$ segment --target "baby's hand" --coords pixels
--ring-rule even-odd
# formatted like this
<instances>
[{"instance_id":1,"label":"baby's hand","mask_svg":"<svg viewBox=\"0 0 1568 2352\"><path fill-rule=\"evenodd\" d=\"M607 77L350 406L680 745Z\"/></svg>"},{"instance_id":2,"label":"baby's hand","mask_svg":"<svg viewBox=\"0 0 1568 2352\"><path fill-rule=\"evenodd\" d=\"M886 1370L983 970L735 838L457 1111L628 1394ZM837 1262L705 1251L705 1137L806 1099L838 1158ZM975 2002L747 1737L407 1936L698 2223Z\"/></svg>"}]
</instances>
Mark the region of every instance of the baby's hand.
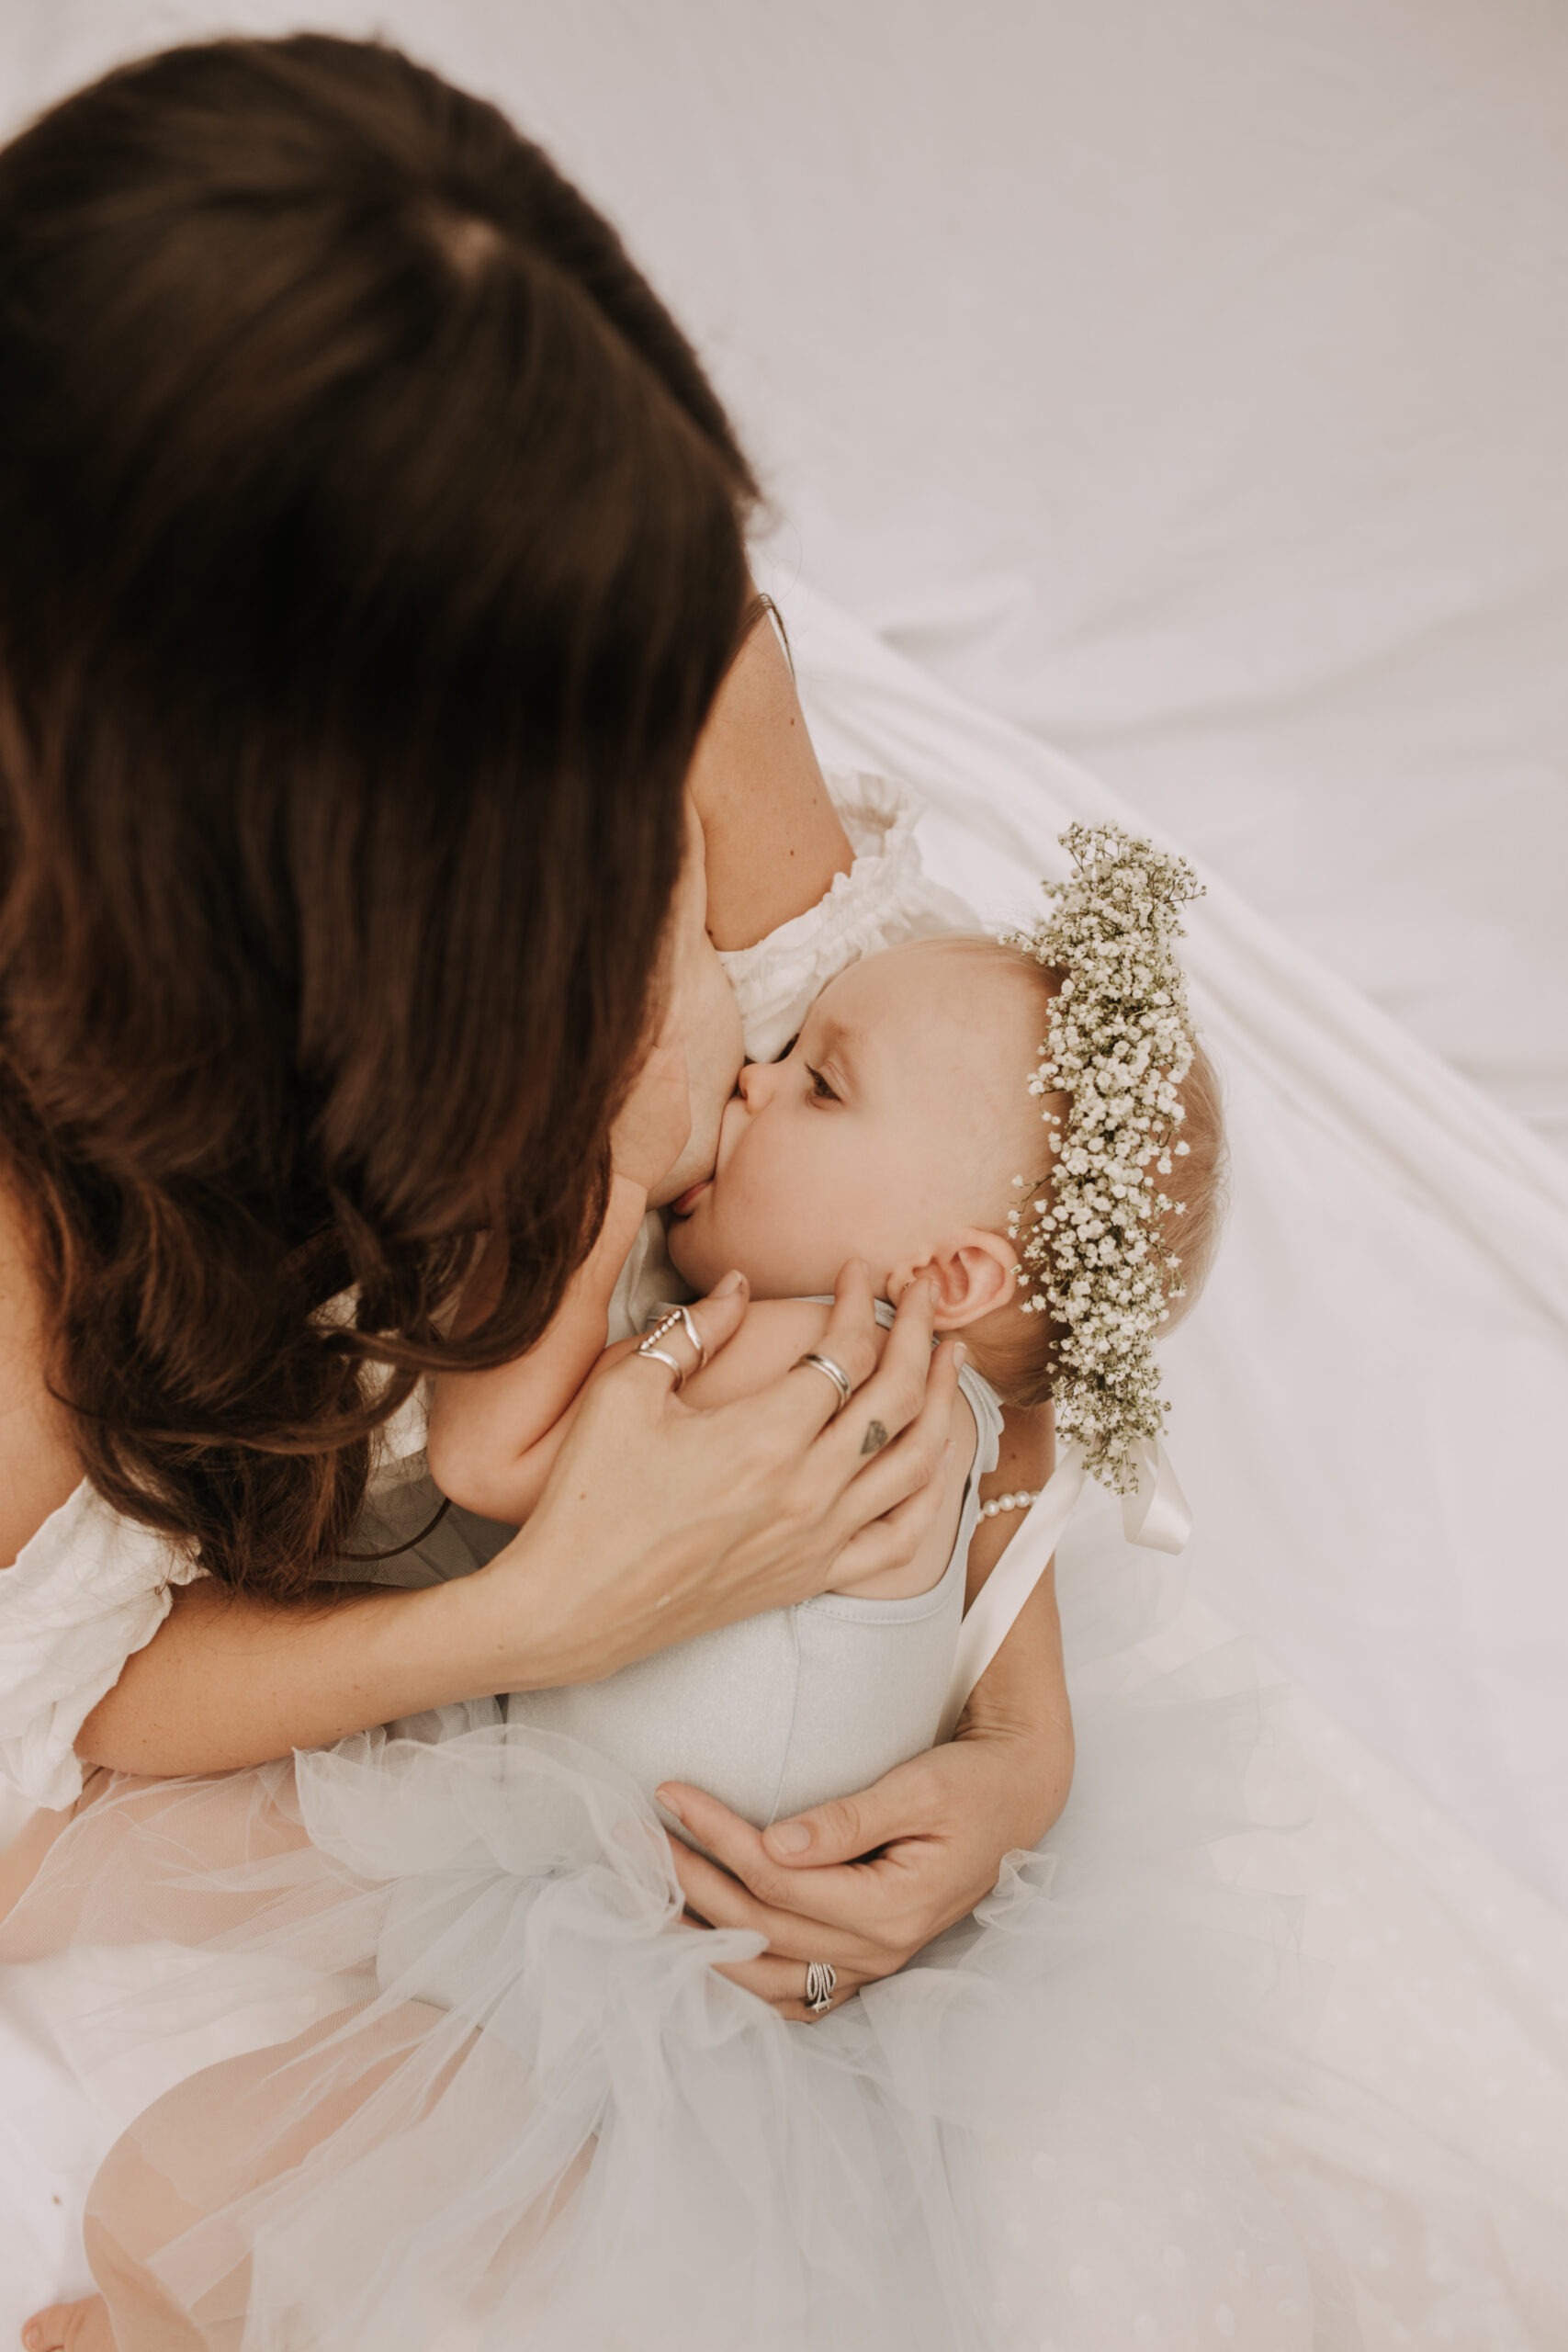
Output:
<instances>
[{"instance_id":1,"label":"baby's hand","mask_svg":"<svg viewBox=\"0 0 1568 2352\"><path fill-rule=\"evenodd\" d=\"M692 1129L692 1108L687 1057L683 1045L659 1045L649 1053L613 1127L611 1136L612 1160L615 1172L653 1195L684 1152Z\"/></svg>"}]
</instances>

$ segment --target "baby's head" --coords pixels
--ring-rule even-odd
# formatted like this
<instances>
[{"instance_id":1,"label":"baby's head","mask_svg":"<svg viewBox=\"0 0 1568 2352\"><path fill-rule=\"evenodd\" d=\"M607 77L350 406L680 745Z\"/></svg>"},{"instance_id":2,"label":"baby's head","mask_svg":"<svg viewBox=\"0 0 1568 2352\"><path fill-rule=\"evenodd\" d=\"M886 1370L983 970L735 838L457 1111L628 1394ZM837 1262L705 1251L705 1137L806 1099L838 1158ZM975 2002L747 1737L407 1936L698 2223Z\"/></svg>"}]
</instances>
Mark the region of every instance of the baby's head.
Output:
<instances>
[{"instance_id":1,"label":"baby's head","mask_svg":"<svg viewBox=\"0 0 1568 2352\"><path fill-rule=\"evenodd\" d=\"M917 1273L936 1283L939 1329L963 1330L976 1366L1012 1404L1041 1402L1050 1392L1056 1325L1051 1314L1022 1311L1039 1290L1019 1283L1035 1199L1045 1199L1052 1158L1043 1112L1067 1117L1069 1098L1030 1094L1060 976L1027 948L984 937L949 936L886 950L847 968L818 997L788 1053L777 1063L747 1065L723 1117L714 1177L679 1200L670 1246L676 1266L697 1289L708 1288L731 1265L745 1272L754 1296L828 1294L846 1260L863 1258L879 1295L894 1299ZM1217 1087L1201 1053L1179 1087L1188 1149L1157 1182L1184 1214L1166 1213L1163 1239L1180 1258L1185 1306L1196 1293L1218 1232L1223 1144Z\"/></svg>"}]
</instances>

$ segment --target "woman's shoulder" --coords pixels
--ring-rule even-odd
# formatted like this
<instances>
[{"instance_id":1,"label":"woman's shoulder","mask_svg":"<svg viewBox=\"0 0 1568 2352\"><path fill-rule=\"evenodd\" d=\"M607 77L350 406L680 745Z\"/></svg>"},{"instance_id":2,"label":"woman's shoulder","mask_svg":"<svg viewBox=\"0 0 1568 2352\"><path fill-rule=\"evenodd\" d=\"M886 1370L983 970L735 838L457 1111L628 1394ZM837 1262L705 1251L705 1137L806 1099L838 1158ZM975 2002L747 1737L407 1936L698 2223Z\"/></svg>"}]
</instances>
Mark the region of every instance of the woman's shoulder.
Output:
<instances>
[{"instance_id":1,"label":"woman's shoulder","mask_svg":"<svg viewBox=\"0 0 1568 2352\"><path fill-rule=\"evenodd\" d=\"M51 1393L47 1370L48 1306L39 1283L27 1210L8 1182L0 1175L0 1566L10 1564L81 1484L82 1471L66 1410Z\"/></svg>"}]
</instances>

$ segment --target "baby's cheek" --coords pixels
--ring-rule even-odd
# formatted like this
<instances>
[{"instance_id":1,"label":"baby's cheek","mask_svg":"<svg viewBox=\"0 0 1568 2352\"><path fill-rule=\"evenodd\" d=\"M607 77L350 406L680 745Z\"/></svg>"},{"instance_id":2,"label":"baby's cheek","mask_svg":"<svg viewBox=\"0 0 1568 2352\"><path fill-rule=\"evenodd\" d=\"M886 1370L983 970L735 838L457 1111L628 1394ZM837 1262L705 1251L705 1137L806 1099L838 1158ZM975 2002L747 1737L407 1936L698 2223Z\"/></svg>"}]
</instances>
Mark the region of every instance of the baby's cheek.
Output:
<instances>
[{"instance_id":1,"label":"baby's cheek","mask_svg":"<svg viewBox=\"0 0 1568 2352\"><path fill-rule=\"evenodd\" d=\"M692 1288L700 1293L709 1289L728 1267L716 1264L716 1244L707 1229L700 1209L690 1217L671 1221L667 1242L671 1262Z\"/></svg>"}]
</instances>

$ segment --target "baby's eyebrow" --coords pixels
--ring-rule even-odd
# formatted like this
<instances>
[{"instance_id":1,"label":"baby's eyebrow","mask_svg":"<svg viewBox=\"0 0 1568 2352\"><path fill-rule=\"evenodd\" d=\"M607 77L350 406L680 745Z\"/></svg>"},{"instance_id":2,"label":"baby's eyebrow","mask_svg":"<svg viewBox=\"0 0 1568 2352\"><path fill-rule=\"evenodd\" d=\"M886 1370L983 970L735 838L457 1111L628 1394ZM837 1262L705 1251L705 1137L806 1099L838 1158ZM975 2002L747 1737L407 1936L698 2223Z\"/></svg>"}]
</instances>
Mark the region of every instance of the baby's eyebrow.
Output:
<instances>
[{"instance_id":1,"label":"baby's eyebrow","mask_svg":"<svg viewBox=\"0 0 1568 2352\"><path fill-rule=\"evenodd\" d=\"M831 1014L824 1014L819 1017L818 1034L813 1045L824 1052L847 1049L857 1052L863 1044L863 1034L859 1028L849 1025Z\"/></svg>"},{"instance_id":2,"label":"baby's eyebrow","mask_svg":"<svg viewBox=\"0 0 1568 2352\"><path fill-rule=\"evenodd\" d=\"M863 1027L842 1021L829 1012L821 1016L811 1042L811 1061L830 1064L843 1089L862 1098L874 1086L877 1058L871 1038Z\"/></svg>"}]
</instances>

